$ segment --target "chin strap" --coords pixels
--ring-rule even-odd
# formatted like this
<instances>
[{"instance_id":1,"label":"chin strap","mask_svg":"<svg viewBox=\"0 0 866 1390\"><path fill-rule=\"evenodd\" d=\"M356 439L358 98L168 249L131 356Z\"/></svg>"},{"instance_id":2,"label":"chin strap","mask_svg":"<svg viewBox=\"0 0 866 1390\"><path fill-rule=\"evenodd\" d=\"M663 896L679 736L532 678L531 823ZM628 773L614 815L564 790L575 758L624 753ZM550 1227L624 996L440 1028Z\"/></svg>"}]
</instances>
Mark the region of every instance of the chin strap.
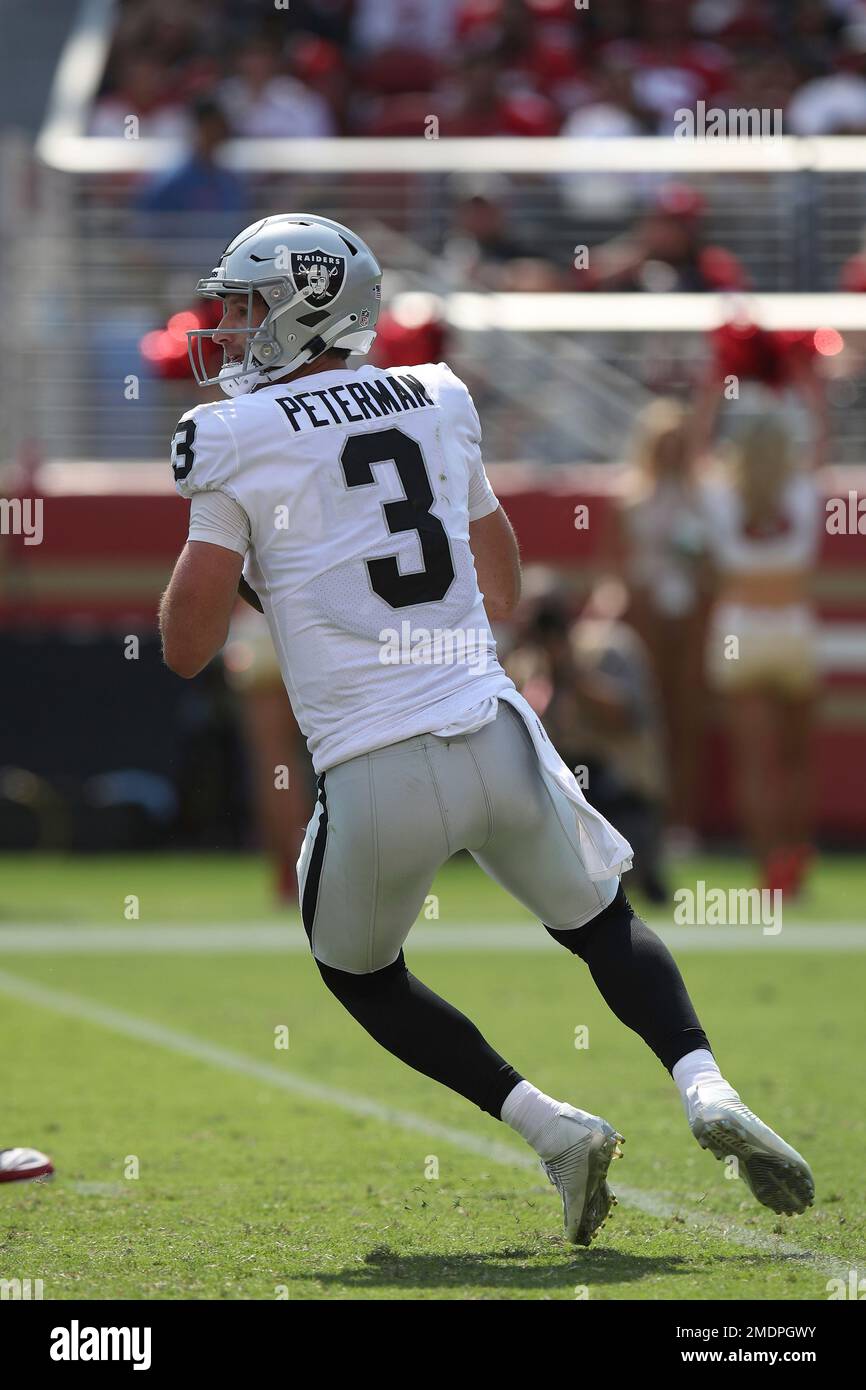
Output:
<instances>
[{"instance_id":1,"label":"chin strap","mask_svg":"<svg viewBox=\"0 0 866 1390\"><path fill-rule=\"evenodd\" d=\"M328 343L324 342L320 335L315 335L296 355L288 365L269 368L256 367L240 373L224 365L219 374L219 384L224 393L231 398L247 394L259 385L272 383L280 380L323 353L357 322L357 315L346 315L334 325Z\"/></svg>"},{"instance_id":2,"label":"chin strap","mask_svg":"<svg viewBox=\"0 0 866 1390\"><path fill-rule=\"evenodd\" d=\"M219 372L219 384L225 395L232 398L247 394L260 384L269 384L271 380L279 380L283 375L287 374L294 368L290 367L274 372L266 372L258 367L239 374L236 369L232 369L231 364L227 364Z\"/></svg>"}]
</instances>

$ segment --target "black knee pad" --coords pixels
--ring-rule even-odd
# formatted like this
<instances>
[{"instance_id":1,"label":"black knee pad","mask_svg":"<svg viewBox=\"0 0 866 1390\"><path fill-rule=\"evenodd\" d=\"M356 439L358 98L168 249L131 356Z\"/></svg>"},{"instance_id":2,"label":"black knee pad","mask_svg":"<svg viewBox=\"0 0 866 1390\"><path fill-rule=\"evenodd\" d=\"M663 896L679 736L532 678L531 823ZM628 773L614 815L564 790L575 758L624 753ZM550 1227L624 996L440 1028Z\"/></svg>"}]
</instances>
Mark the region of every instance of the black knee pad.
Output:
<instances>
[{"instance_id":1,"label":"black knee pad","mask_svg":"<svg viewBox=\"0 0 866 1390\"><path fill-rule=\"evenodd\" d=\"M382 969L365 974L356 974L340 970L316 959L316 965L326 986L344 1005L359 1002L390 992L409 976L402 949L396 960Z\"/></svg>"},{"instance_id":2,"label":"black knee pad","mask_svg":"<svg viewBox=\"0 0 866 1390\"><path fill-rule=\"evenodd\" d=\"M596 937L598 932L617 928L630 927L634 916L634 912L620 882L616 895L610 904L581 927L563 930L553 929L545 925L545 930L558 942L576 955L583 957L586 949Z\"/></svg>"}]
</instances>

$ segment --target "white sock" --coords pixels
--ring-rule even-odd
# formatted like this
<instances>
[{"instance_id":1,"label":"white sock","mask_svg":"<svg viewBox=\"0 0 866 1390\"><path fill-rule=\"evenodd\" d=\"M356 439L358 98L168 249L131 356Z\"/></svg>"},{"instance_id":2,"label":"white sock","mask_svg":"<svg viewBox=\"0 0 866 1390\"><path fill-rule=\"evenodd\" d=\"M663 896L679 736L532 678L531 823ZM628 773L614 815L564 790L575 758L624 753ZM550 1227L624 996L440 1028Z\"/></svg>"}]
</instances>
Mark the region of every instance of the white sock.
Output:
<instances>
[{"instance_id":1,"label":"white sock","mask_svg":"<svg viewBox=\"0 0 866 1390\"><path fill-rule=\"evenodd\" d=\"M723 1077L712 1054L707 1049L697 1049L683 1056L673 1067L672 1076L678 1088L687 1115L689 1114L688 1093L689 1088L700 1082L725 1082Z\"/></svg>"},{"instance_id":2,"label":"white sock","mask_svg":"<svg viewBox=\"0 0 866 1390\"><path fill-rule=\"evenodd\" d=\"M558 1128L558 1121L563 1103L541 1092L528 1081L523 1080L509 1093L502 1107L501 1119L525 1139L543 1159L550 1159L557 1156L562 1147L562 1140L555 1138Z\"/></svg>"}]
</instances>

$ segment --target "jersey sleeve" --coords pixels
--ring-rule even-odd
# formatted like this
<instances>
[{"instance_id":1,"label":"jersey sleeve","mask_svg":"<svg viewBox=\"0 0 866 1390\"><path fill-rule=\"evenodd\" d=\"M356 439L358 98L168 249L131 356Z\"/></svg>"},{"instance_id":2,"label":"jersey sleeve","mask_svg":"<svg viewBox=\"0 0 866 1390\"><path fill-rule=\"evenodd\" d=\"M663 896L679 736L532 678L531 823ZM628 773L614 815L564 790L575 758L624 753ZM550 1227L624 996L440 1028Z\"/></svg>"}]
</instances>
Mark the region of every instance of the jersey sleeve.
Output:
<instances>
[{"instance_id":1,"label":"jersey sleeve","mask_svg":"<svg viewBox=\"0 0 866 1390\"><path fill-rule=\"evenodd\" d=\"M470 474L468 500L468 514L470 522L475 521L497 510L500 504L487 476L479 454L477 466Z\"/></svg>"},{"instance_id":2,"label":"jersey sleeve","mask_svg":"<svg viewBox=\"0 0 866 1390\"><path fill-rule=\"evenodd\" d=\"M484 467L481 448L482 434L480 420L468 387L442 362L444 389L447 393L451 425L455 439L460 443L467 466L468 484L468 518L471 523L495 511L500 504L491 486Z\"/></svg>"},{"instance_id":3,"label":"jersey sleeve","mask_svg":"<svg viewBox=\"0 0 866 1390\"><path fill-rule=\"evenodd\" d=\"M191 501L188 539L218 545L245 556L251 545L251 531L249 517L243 507L227 492L217 489L208 489L193 494Z\"/></svg>"},{"instance_id":4,"label":"jersey sleeve","mask_svg":"<svg viewBox=\"0 0 866 1390\"><path fill-rule=\"evenodd\" d=\"M177 493L188 499L198 492L227 488L238 471L234 438L226 422L212 409L198 407L182 416L171 438L171 463Z\"/></svg>"}]
</instances>

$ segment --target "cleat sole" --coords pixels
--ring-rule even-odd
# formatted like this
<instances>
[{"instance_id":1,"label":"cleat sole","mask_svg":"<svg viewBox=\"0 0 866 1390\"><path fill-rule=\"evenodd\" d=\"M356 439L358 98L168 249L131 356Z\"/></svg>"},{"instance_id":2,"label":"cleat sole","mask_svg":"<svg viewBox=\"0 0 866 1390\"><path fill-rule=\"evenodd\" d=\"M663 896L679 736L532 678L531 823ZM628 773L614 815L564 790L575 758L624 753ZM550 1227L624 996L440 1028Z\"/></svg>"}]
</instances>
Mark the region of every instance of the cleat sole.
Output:
<instances>
[{"instance_id":1,"label":"cleat sole","mask_svg":"<svg viewBox=\"0 0 866 1390\"><path fill-rule=\"evenodd\" d=\"M695 1135L701 1147L708 1150L720 1161L734 1155L738 1159L746 1183L758 1201L780 1215L800 1214L814 1203L814 1184L808 1169L766 1149L733 1119L718 1119L705 1124Z\"/></svg>"},{"instance_id":2,"label":"cleat sole","mask_svg":"<svg viewBox=\"0 0 866 1390\"><path fill-rule=\"evenodd\" d=\"M587 1246L605 1223L617 1201L606 1180L608 1170L614 1158L622 1156L623 1136L606 1126L593 1148L589 1157L586 1196L582 1213L574 1235L569 1237L572 1243Z\"/></svg>"}]
</instances>

